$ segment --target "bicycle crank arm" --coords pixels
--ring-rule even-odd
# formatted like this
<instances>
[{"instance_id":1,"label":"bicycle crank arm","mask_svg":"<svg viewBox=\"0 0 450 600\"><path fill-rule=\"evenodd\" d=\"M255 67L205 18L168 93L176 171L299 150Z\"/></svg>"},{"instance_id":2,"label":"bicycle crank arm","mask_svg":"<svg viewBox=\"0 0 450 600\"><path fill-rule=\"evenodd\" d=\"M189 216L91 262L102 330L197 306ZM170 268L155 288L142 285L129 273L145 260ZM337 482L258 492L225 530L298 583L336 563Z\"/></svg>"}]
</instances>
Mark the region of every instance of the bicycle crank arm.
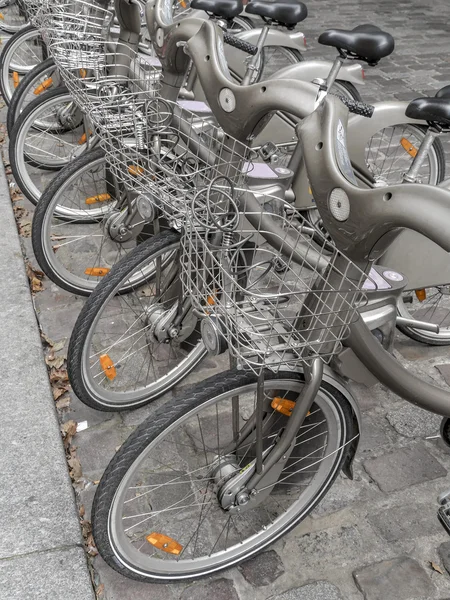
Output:
<instances>
[{"instance_id":1,"label":"bicycle crank arm","mask_svg":"<svg viewBox=\"0 0 450 600\"><path fill-rule=\"evenodd\" d=\"M411 319L409 319L397 316L396 319L396 324L401 326L408 327L425 331L434 332L432 333L438 334L440 330L439 325L422 321Z\"/></svg>"}]
</instances>

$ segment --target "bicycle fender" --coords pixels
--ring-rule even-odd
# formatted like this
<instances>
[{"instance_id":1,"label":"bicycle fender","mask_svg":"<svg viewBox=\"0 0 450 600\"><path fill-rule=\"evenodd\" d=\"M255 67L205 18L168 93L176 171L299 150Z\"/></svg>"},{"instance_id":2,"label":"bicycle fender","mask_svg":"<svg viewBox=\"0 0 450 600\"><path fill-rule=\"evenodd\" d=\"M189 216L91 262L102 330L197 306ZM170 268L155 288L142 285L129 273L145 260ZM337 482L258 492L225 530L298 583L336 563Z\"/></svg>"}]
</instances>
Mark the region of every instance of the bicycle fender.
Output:
<instances>
[{"instance_id":1,"label":"bicycle fender","mask_svg":"<svg viewBox=\"0 0 450 600\"><path fill-rule=\"evenodd\" d=\"M278 71L271 79L293 79L308 82L318 78L322 79L326 79L332 67L333 62L322 60L307 60L296 64L288 66ZM365 84L362 66L355 62L354 64L346 65L341 68L338 75L338 79L346 81L359 86Z\"/></svg>"},{"instance_id":2,"label":"bicycle fender","mask_svg":"<svg viewBox=\"0 0 450 600\"><path fill-rule=\"evenodd\" d=\"M274 29L270 29L265 40L264 46L275 46L287 48L302 52L305 51L305 35L301 32L296 32L288 33ZM261 27L250 30L236 33L236 37L244 41L257 45L260 36L262 31Z\"/></svg>"}]
</instances>

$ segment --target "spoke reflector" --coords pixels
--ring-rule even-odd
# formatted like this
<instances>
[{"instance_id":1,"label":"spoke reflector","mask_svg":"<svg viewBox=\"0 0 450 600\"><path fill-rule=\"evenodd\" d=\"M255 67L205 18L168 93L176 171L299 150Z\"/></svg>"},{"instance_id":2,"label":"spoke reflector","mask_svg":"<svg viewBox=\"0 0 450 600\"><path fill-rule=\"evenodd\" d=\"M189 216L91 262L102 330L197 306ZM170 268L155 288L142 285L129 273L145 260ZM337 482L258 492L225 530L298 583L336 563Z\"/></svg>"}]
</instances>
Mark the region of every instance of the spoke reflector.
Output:
<instances>
[{"instance_id":1,"label":"spoke reflector","mask_svg":"<svg viewBox=\"0 0 450 600\"><path fill-rule=\"evenodd\" d=\"M144 169L141 167L137 165L130 165L128 168L129 175L130 174L134 176L139 176L143 174L144 173Z\"/></svg>"},{"instance_id":2,"label":"spoke reflector","mask_svg":"<svg viewBox=\"0 0 450 600\"><path fill-rule=\"evenodd\" d=\"M271 407L275 410L287 416L291 416L293 410L297 402L286 399L279 397L275 397L271 403ZM308 416L311 414L309 410L306 416Z\"/></svg>"},{"instance_id":3,"label":"spoke reflector","mask_svg":"<svg viewBox=\"0 0 450 600\"><path fill-rule=\"evenodd\" d=\"M408 141L408 139L403 137L400 141L401 145L406 152L412 157L416 157L418 151L416 147Z\"/></svg>"},{"instance_id":4,"label":"spoke reflector","mask_svg":"<svg viewBox=\"0 0 450 600\"><path fill-rule=\"evenodd\" d=\"M17 88L20 82L20 77L18 73L17 72L13 72L12 78L13 80L14 88Z\"/></svg>"},{"instance_id":5,"label":"spoke reflector","mask_svg":"<svg viewBox=\"0 0 450 600\"><path fill-rule=\"evenodd\" d=\"M177 541L161 533L154 532L149 535L146 538L147 541L156 548L168 553L178 555L180 554L183 548Z\"/></svg>"},{"instance_id":6,"label":"spoke reflector","mask_svg":"<svg viewBox=\"0 0 450 600\"><path fill-rule=\"evenodd\" d=\"M53 84L53 80L50 76L40 84L34 91L34 95L39 95L44 91L48 89Z\"/></svg>"},{"instance_id":7,"label":"spoke reflector","mask_svg":"<svg viewBox=\"0 0 450 600\"><path fill-rule=\"evenodd\" d=\"M423 302L426 298L426 290L424 289L416 289L415 292L417 299L421 302Z\"/></svg>"},{"instance_id":8,"label":"spoke reflector","mask_svg":"<svg viewBox=\"0 0 450 600\"><path fill-rule=\"evenodd\" d=\"M88 268L85 270L85 274L89 276L98 277L102 277L106 275L110 270L109 268Z\"/></svg>"},{"instance_id":9,"label":"spoke reflector","mask_svg":"<svg viewBox=\"0 0 450 600\"><path fill-rule=\"evenodd\" d=\"M87 74L87 73L86 69L82 68L79 71L81 78L85 78Z\"/></svg>"},{"instance_id":10,"label":"spoke reflector","mask_svg":"<svg viewBox=\"0 0 450 600\"><path fill-rule=\"evenodd\" d=\"M105 375L109 380L113 380L116 376L117 372L113 362L108 354L102 354L99 359L101 367Z\"/></svg>"},{"instance_id":11,"label":"spoke reflector","mask_svg":"<svg viewBox=\"0 0 450 600\"><path fill-rule=\"evenodd\" d=\"M187 5L185 1L186 0L179 0L179 4L184 8L188 7L187 6Z\"/></svg>"},{"instance_id":12,"label":"spoke reflector","mask_svg":"<svg viewBox=\"0 0 450 600\"><path fill-rule=\"evenodd\" d=\"M86 143L87 141L87 135L85 131L78 142L79 145L82 145ZM89 138L92 135L92 131L89 131Z\"/></svg>"},{"instance_id":13,"label":"spoke reflector","mask_svg":"<svg viewBox=\"0 0 450 600\"><path fill-rule=\"evenodd\" d=\"M85 202L89 205L94 204L99 202L103 202L111 199L111 197L109 193L105 193L94 196L88 197Z\"/></svg>"},{"instance_id":14,"label":"spoke reflector","mask_svg":"<svg viewBox=\"0 0 450 600\"><path fill-rule=\"evenodd\" d=\"M4 20L4 16L1 12L0 15L0 20Z\"/></svg>"}]
</instances>

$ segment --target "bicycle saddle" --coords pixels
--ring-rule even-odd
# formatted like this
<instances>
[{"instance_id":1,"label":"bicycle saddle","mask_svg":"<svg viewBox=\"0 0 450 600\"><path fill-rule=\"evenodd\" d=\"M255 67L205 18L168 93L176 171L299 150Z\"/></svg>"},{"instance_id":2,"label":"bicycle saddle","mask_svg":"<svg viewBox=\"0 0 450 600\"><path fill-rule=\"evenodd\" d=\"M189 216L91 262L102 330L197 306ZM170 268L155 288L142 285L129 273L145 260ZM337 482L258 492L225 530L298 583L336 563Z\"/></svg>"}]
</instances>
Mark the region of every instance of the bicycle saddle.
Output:
<instances>
[{"instance_id":1,"label":"bicycle saddle","mask_svg":"<svg viewBox=\"0 0 450 600\"><path fill-rule=\"evenodd\" d=\"M450 100L450 85L447 85L440 89L435 95L436 98L446 98Z\"/></svg>"},{"instance_id":2,"label":"bicycle saddle","mask_svg":"<svg viewBox=\"0 0 450 600\"><path fill-rule=\"evenodd\" d=\"M306 5L296 0L282 0L274 2L273 1L253 0L246 6L246 13L258 15L264 18L270 19L286 26L293 26L307 18L308 12Z\"/></svg>"},{"instance_id":3,"label":"bicycle saddle","mask_svg":"<svg viewBox=\"0 0 450 600\"><path fill-rule=\"evenodd\" d=\"M232 19L243 11L243 5L242 0L192 0L190 3L190 7L197 10L202 10L213 14L213 15L227 19Z\"/></svg>"},{"instance_id":4,"label":"bicycle saddle","mask_svg":"<svg viewBox=\"0 0 450 600\"><path fill-rule=\"evenodd\" d=\"M409 118L423 120L443 125L447 127L450 125L450 96L446 97L425 97L416 99L410 102L404 114Z\"/></svg>"},{"instance_id":5,"label":"bicycle saddle","mask_svg":"<svg viewBox=\"0 0 450 600\"><path fill-rule=\"evenodd\" d=\"M318 40L320 44L330 46L347 51L350 55L364 60L372 65L376 64L380 59L389 55L393 52L395 46L395 42L392 36L388 33L383 31L374 25L368 24L364 24L356 27L352 30L328 29L320 35Z\"/></svg>"}]
</instances>

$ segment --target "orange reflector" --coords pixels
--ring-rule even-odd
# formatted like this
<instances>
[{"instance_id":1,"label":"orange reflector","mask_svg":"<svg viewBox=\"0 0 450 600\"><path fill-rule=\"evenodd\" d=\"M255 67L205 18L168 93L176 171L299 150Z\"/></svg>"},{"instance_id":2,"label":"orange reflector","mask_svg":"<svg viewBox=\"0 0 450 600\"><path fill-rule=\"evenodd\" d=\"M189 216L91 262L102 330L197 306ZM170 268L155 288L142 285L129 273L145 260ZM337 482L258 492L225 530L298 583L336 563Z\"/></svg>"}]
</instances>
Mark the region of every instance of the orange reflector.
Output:
<instances>
[{"instance_id":1,"label":"orange reflector","mask_svg":"<svg viewBox=\"0 0 450 600\"><path fill-rule=\"evenodd\" d=\"M114 364L108 354L104 354L99 357L100 364L104 373L109 380L113 380L116 377L117 373Z\"/></svg>"},{"instance_id":2,"label":"orange reflector","mask_svg":"<svg viewBox=\"0 0 450 600\"><path fill-rule=\"evenodd\" d=\"M361 70L362 79L365 80L366 78L365 70L362 67Z\"/></svg>"},{"instance_id":3,"label":"orange reflector","mask_svg":"<svg viewBox=\"0 0 450 600\"><path fill-rule=\"evenodd\" d=\"M110 270L109 268L88 268L85 270L85 274L89 276L98 277L102 277L106 275Z\"/></svg>"},{"instance_id":4,"label":"orange reflector","mask_svg":"<svg viewBox=\"0 0 450 600\"><path fill-rule=\"evenodd\" d=\"M209 295L207 298L207 304L211 306L215 305L215 300L213 296Z\"/></svg>"},{"instance_id":5,"label":"orange reflector","mask_svg":"<svg viewBox=\"0 0 450 600\"><path fill-rule=\"evenodd\" d=\"M109 193L104 193L98 195L86 198L86 204L91 205L99 202L103 202L111 199L111 197Z\"/></svg>"},{"instance_id":6,"label":"orange reflector","mask_svg":"<svg viewBox=\"0 0 450 600\"><path fill-rule=\"evenodd\" d=\"M51 77L45 80L34 90L34 94L36 95L40 95L43 91L47 90L53 83L53 81Z\"/></svg>"},{"instance_id":7,"label":"orange reflector","mask_svg":"<svg viewBox=\"0 0 450 600\"><path fill-rule=\"evenodd\" d=\"M297 402L277 397L275 397L271 403L271 407L275 410L287 416L291 416L293 410ZM306 416L308 416L311 414L309 410Z\"/></svg>"},{"instance_id":8,"label":"orange reflector","mask_svg":"<svg viewBox=\"0 0 450 600\"><path fill-rule=\"evenodd\" d=\"M87 73L86 69L82 68L79 71L81 78L85 78L87 74Z\"/></svg>"},{"instance_id":9,"label":"orange reflector","mask_svg":"<svg viewBox=\"0 0 450 600\"><path fill-rule=\"evenodd\" d=\"M418 151L406 138L402 138L400 141L401 145L406 152L412 157L416 157Z\"/></svg>"},{"instance_id":10,"label":"orange reflector","mask_svg":"<svg viewBox=\"0 0 450 600\"><path fill-rule=\"evenodd\" d=\"M15 88L17 88L20 82L20 77L18 73L17 72L13 72L12 76L14 87Z\"/></svg>"},{"instance_id":11,"label":"orange reflector","mask_svg":"<svg viewBox=\"0 0 450 600\"><path fill-rule=\"evenodd\" d=\"M179 4L184 8L187 8L187 5L185 1L183 0L179 0Z\"/></svg>"},{"instance_id":12,"label":"orange reflector","mask_svg":"<svg viewBox=\"0 0 450 600\"><path fill-rule=\"evenodd\" d=\"M165 552L172 554L179 555L183 548L179 543L168 536L155 532L154 532L149 535L146 538L147 541L156 548Z\"/></svg>"},{"instance_id":13,"label":"orange reflector","mask_svg":"<svg viewBox=\"0 0 450 600\"><path fill-rule=\"evenodd\" d=\"M78 142L79 145L82 145L86 143L87 141L87 135L88 134L84 133L83 134ZM89 136L93 135L92 134L92 131L89 131Z\"/></svg>"},{"instance_id":14,"label":"orange reflector","mask_svg":"<svg viewBox=\"0 0 450 600\"><path fill-rule=\"evenodd\" d=\"M417 299L421 302L423 302L426 298L426 290L424 289L416 289L415 292Z\"/></svg>"},{"instance_id":15,"label":"orange reflector","mask_svg":"<svg viewBox=\"0 0 450 600\"><path fill-rule=\"evenodd\" d=\"M129 174L135 176L139 176L143 174L144 173L144 169L141 167L137 165L130 165L128 168L128 170Z\"/></svg>"},{"instance_id":16,"label":"orange reflector","mask_svg":"<svg viewBox=\"0 0 450 600\"><path fill-rule=\"evenodd\" d=\"M275 410L289 417L291 415L296 403L294 401L283 399L279 397L275 397L271 403L271 407Z\"/></svg>"},{"instance_id":17,"label":"orange reflector","mask_svg":"<svg viewBox=\"0 0 450 600\"><path fill-rule=\"evenodd\" d=\"M1 12L0 14L0 19L3 20L4 20L4 16Z\"/></svg>"}]
</instances>

